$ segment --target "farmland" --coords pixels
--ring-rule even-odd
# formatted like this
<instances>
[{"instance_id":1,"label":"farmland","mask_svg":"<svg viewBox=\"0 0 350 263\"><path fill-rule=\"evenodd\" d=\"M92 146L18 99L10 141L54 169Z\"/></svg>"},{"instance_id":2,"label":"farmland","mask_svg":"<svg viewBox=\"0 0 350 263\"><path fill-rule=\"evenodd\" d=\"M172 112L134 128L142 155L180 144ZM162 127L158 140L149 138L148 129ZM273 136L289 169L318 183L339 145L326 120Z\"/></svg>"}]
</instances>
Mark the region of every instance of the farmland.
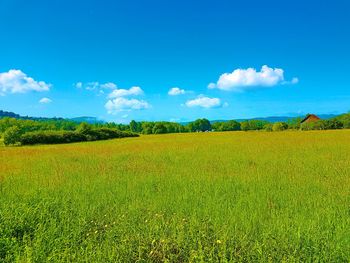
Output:
<instances>
[{"instance_id":1,"label":"farmland","mask_svg":"<svg viewBox=\"0 0 350 263\"><path fill-rule=\"evenodd\" d=\"M230 132L151 135L105 141L78 143L74 144L13 147L0 147L0 262L227 262L231 261L246 262L259 261L312 262L316 261L349 262L350 256L350 130L334 130L336 131Z\"/></svg>"}]
</instances>

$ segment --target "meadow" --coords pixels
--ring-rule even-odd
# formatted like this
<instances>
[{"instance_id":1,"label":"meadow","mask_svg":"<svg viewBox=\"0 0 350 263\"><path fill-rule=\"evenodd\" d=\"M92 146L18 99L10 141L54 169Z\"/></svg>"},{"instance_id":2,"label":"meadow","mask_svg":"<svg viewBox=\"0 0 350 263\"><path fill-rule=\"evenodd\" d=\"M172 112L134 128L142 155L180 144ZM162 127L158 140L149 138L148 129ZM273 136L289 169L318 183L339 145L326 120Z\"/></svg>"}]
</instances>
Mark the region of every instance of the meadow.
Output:
<instances>
[{"instance_id":1,"label":"meadow","mask_svg":"<svg viewBox=\"0 0 350 263\"><path fill-rule=\"evenodd\" d=\"M350 130L330 131L238 132L169 134L70 144L15 147L0 147L0 262L350 262Z\"/></svg>"}]
</instances>

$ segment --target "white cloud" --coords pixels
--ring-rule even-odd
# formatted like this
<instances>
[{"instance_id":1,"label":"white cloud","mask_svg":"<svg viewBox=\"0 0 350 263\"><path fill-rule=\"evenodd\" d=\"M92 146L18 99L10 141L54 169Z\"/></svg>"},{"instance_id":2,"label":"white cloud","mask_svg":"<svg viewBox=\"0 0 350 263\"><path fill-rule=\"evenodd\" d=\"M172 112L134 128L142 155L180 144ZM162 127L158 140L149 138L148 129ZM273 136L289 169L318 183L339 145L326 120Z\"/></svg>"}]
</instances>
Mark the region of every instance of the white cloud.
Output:
<instances>
[{"instance_id":1,"label":"white cloud","mask_svg":"<svg viewBox=\"0 0 350 263\"><path fill-rule=\"evenodd\" d=\"M46 83L43 81L37 81L32 78L28 76L20 70L19 70L12 69L7 72L0 73L0 95L4 95L8 93L24 93L32 91L42 92L43 91L49 91L51 85Z\"/></svg>"},{"instance_id":2,"label":"white cloud","mask_svg":"<svg viewBox=\"0 0 350 263\"><path fill-rule=\"evenodd\" d=\"M97 89L101 87L100 86L99 82L90 82L85 85L85 89L88 90L92 91Z\"/></svg>"},{"instance_id":3,"label":"white cloud","mask_svg":"<svg viewBox=\"0 0 350 263\"><path fill-rule=\"evenodd\" d=\"M299 81L299 79L295 77L291 80L291 84L297 84Z\"/></svg>"},{"instance_id":4,"label":"white cloud","mask_svg":"<svg viewBox=\"0 0 350 263\"><path fill-rule=\"evenodd\" d=\"M111 82L107 82L109 83L102 84L99 86L103 89L117 89L117 85Z\"/></svg>"},{"instance_id":5,"label":"white cloud","mask_svg":"<svg viewBox=\"0 0 350 263\"><path fill-rule=\"evenodd\" d=\"M196 107L209 108L213 108L222 106L221 100L218 98L211 98L201 95L196 98L197 99L189 100L185 103L187 107Z\"/></svg>"},{"instance_id":6,"label":"white cloud","mask_svg":"<svg viewBox=\"0 0 350 263\"><path fill-rule=\"evenodd\" d=\"M81 82L77 82L75 85L76 88L81 89L83 87L83 83Z\"/></svg>"},{"instance_id":7,"label":"white cloud","mask_svg":"<svg viewBox=\"0 0 350 263\"><path fill-rule=\"evenodd\" d=\"M118 112L124 111L139 110L150 108L150 104L147 102L143 100L133 99L129 99L122 97L117 97L117 98L110 100L105 104L105 108L106 108L109 114L114 114Z\"/></svg>"},{"instance_id":8,"label":"white cloud","mask_svg":"<svg viewBox=\"0 0 350 263\"><path fill-rule=\"evenodd\" d=\"M141 95L143 94L143 90L139 87L138 86L134 86L129 89L116 89L111 92L108 96L110 98L115 98L127 96L134 96Z\"/></svg>"},{"instance_id":9,"label":"white cloud","mask_svg":"<svg viewBox=\"0 0 350 263\"><path fill-rule=\"evenodd\" d=\"M52 102L52 100L48 98L45 97L41 99L40 98L39 103L44 104L48 104Z\"/></svg>"},{"instance_id":10,"label":"white cloud","mask_svg":"<svg viewBox=\"0 0 350 263\"><path fill-rule=\"evenodd\" d=\"M136 110L140 110L149 108L152 106L148 102L144 100L126 98L132 96L138 96L144 94L143 90L138 86L134 86L129 89L119 89L115 83L110 82L102 84L98 82L90 82L85 84L81 82L75 83L75 87L97 92L98 96L103 95L108 92L107 101L105 104L105 108L109 114L115 114L119 112L122 112ZM125 114L121 117L124 119L128 117L128 114Z\"/></svg>"},{"instance_id":11,"label":"white cloud","mask_svg":"<svg viewBox=\"0 0 350 263\"><path fill-rule=\"evenodd\" d=\"M241 69L237 69L230 73L225 73L221 75L216 83L210 83L207 87L211 89L216 88L223 90L230 91L241 91L255 87L270 87L278 85L290 84L294 84L298 83L298 79L293 77L292 81L284 81L284 70L279 68L271 68L264 64L259 72L253 68Z\"/></svg>"},{"instance_id":12,"label":"white cloud","mask_svg":"<svg viewBox=\"0 0 350 263\"><path fill-rule=\"evenodd\" d=\"M179 95L185 94L187 92L183 89L181 89L177 87L175 87L171 88L168 92L168 95L174 96Z\"/></svg>"},{"instance_id":13,"label":"white cloud","mask_svg":"<svg viewBox=\"0 0 350 263\"><path fill-rule=\"evenodd\" d=\"M111 82L106 83L92 82L85 83L85 84L81 82L77 82L75 85L75 87L79 89L84 88L87 90L93 91L95 90L112 89L117 89L117 85Z\"/></svg>"}]
</instances>

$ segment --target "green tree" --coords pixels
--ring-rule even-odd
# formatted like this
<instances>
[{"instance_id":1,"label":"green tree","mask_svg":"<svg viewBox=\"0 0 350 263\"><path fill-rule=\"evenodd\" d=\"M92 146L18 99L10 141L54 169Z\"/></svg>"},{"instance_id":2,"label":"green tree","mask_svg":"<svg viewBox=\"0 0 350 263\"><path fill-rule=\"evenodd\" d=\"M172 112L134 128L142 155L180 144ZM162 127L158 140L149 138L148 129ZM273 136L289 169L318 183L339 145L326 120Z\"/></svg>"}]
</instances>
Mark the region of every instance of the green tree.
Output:
<instances>
[{"instance_id":1,"label":"green tree","mask_svg":"<svg viewBox=\"0 0 350 263\"><path fill-rule=\"evenodd\" d=\"M245 131L252 130L260 130L264 129L264 126L269 122L261 120L246 120L248 121L241 122L241 130Z\"/></svg>"},{"instance_id":2,"label":"green tree","mask_svg":"<svg viewBox=\"0 0 350 263\"><path fill-rule=\"evenodd\" d=\"M273 131L272 127L273 129L273 124L269 123L268 123L264 125L264 130L269 132Z\"/></svg>"},{"instance_id":3,"label":"green tree","mask_svg":"<svg viewBox=\"0 0 350 263\"><path fill-rule=\"evenodd\" d=\"M273 124L272 129L274 131L282 131L288 129L288 124L284 122L277 122Z\"/></svg>"},{"instance_id":4,"label":"green tree","mask_svg":"<svg viewBox=\"0 0 350 263\"><path fill-rule=\"evenodd\" d=\"M141 126L142 128L142 133L145 134L152 134L154 124L153 126L153 123L149 122L142 122Z\"/></svg>"},{"instance_id":5,"label":"green tree","mask_svg":"<svg viewBox=\"0 0 350 263\"><path fill-rule=\"evenodd\" d=\"M129 125L130 126L130 130L133 132L138 132L138 125L136 121L134 120L132 120Z\"/></svg>"},{"instance_id":6,"label":"green tree","mask_svg":"<svg viewBox=\"0 0 350 263\"><path fill-rule=\"evenodd\" d=\"M294 118L290 119L287 120L288 128L291 129L300 129L301 123L301 122L303 118L299 117Z\"/></svg>"},{"instance_id":7,"label":"green tree","mask_svg":"<svg viewBox=\"0 0 350 263\"><path fill-rule=\"evenodd\" d=\"M231 121L225 122L222 124L222 131L237 131L241 129L241 126L239 122L233 120L229 120Z\"/></svg>"},{"instance_id":8,"label":"green tree","mask_svg":"<svg viewBox=\"0 0 350 263\"><path fill-rule=\"evenodd\" d=\"M323 121L325 126L325 129L342 129L344 125L342 122L336 119L331 119L329 120L325 120Z\"/></svg>"},{"instance_id":9,"label":"green tree","mask_svg":"<svg viewBox=\"0 0 350 263\"><path fill-rule=\"evenodd\" d=\"M241 129L242 131L246 131L250 130L250 126L248 121L243 121L245 122L241 122L240 127L241 125Z\"/></svg>"},{"instance_id":10,"label":"green tree","mask_svg":"<svg viewBox=\"0 0 350 263\"><path fill-rule=\"evenodd\" d=\"M210 121L204 118L202 119L198 119L193 122L189 123L188 126L189 130L194 132L198 132L200 131L204 132L205 131L209 131L211 130L211 126Z\"/></svg>"},{"instance_id":11,"label":"green tree","mask_svg":"<svg viewBox=\"0 0 350 263\"><path fill-rule=\"evenodd\" d=\"M167 129L164 124L160 123L156 123L153 128L152 132L154 133L152 134L162 134L167 133Z\"/></svg>"},{"instance_id":12,"label":"green tree","mask_svg":"<svg viewBox=\"0 0 350 263\"><path fill-rule=\"evenodd\" d=\"M14 145L20 142L21 135L22 133L19 127L15 126L13 126L9 128L4 132L3 139L4 137L4 143L6 146L10 145Z\"/></svg>"},{"instance_id":13,"label":"green tree","mask_svg":"<svg viewBox=\"0 0 350 263\"><path fill-rule=\"evenodd\" d=\"M86 135L90 133L92 129L92 128L88 123L84 122L83 122L77 127L76 131L79 133Z\"/></svg>"}]
</instances>

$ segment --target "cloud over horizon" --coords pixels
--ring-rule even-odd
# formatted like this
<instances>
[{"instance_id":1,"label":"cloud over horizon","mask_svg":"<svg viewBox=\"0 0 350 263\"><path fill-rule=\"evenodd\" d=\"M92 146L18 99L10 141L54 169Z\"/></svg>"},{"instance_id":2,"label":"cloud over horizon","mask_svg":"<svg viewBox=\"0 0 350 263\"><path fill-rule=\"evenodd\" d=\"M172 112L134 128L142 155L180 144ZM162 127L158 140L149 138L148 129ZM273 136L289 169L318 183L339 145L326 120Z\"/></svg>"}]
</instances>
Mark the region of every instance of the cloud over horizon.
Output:
<instances>
[{"instance_id":1,"label":"cloud over horizon","mask_svg":"<svg viewBox=\"0 0 350 263\"><path fill-rule=\"evenodd\" d=\"M51 84L48 84L43 81L37 81L32 78L28 76L20 70L12 69L7 72L0 73L0 95L4 96L9 93L13 94L16 93L24 93L32 91L41 92L45 91L49 91Z\"/></svg>"},{"instance_id":2,"label":"cloud over horizon","mask_svg":"<svg viewBox=\"0 0 350 263\"><path fill-rule=\"evenodd\" d=\"M52 103L52 100L49 98L45 97L39 100L40 105L41 104L48 104Z\"/></svg>"},{"instance_id":3,"label":"cloud over horizon","mask_svg":"<svg viewBox=\"0 0 350 263\"><path fill-rule=\"evenodd\" d=\"M105 105L106 111L107 109L108 114L116 114L119 112L137 110L147 109L151 107L151 105L146 101L133 98L128 98L126 97L135 96L139 96L144 94L143 90L139 87L138 86L134 86L129 89L118 89L116 85L114 84L116 88L107 96L108 100L106 104Z\"/></svg>"},{"instance_id":4,"label":"cloud over horizon","mask_svg":"<svg viewBox=\"0 0 350 263\"><path fill-rule=\"evenodd\" d=\"M135 99L130 99L122 97L117 97L116 99L110 100L105 104L105 108L106 108L108 113L111 114L115 114L119 112L125 111L138 110L146 109L150 108L150 104L147 101Z\"/></svg>"},{"instance_id":5,"label":"cloud over horizon","mask_svg":"<svg viewBox=\"0 0 350 263\"><path fill-rule=\"evenodd\" d=\"M207 86L210 90L216 88L221 90L242 92L242 91L259 87L270 87L278 85L292 84L296 84L299 80L295 77L290 81L286 81L284 77L284 70L280 68L271 68L264 64L259 72L254 68L240 69L236 69L231 73L225 73L221 75L216 83L211 83Z\"/></svg>"},{"instance_id":6,"label":"cloud over horizon","mask_svg":"<svg viewBox=\"0 0 350 263\"><path fill-rule=\"evenodd\" d=\"M108 98L114 98L128 96L135 96L142 95L144 94L143 90L139 87L138 86L134 86L129 89L119 89L117 88L112 91L108 96Z\"/></svg>"},{"instance_id":7,"label":"cloud over horizon","mask_svg":"<svg viewBox=\"0 0 350 263\"><path fill-rule=\"evenodd\" d=\"M168 95L173 96L182 95L186 93L187 92L183 89L178 88L180 87L175 87L171 88L168 92Z\"/></svg>"},{"instance_id":8,"label":"cloud over horizon","mask_svg":"<svg viewBox=\"0 0 350 263\"><path fill-rule=\"evenodd\" d=\"M90 82L86 83L80 82L75 83L74 86L79 89L85 88L84 89L92 91L97 90L104 90L113 89L117 89L117 85L111 82L104 83L100 83L95 81L94 82Z\"/></svg>"},{"instance_id":9,"label":"cloud over horizon","mask_svg":"<svg viewBox=\"0 0 350 263\"><path fill-rule=\"evenodd\" d=\"M191 108L193 107L210 108L215 108L229 105L226 103L222 104L221 100L218 98L213 98L207 97L203 95L199 95L197 98L190 100L188 100L185 104L186 106Z\"/></svg>"}]
</instances>

